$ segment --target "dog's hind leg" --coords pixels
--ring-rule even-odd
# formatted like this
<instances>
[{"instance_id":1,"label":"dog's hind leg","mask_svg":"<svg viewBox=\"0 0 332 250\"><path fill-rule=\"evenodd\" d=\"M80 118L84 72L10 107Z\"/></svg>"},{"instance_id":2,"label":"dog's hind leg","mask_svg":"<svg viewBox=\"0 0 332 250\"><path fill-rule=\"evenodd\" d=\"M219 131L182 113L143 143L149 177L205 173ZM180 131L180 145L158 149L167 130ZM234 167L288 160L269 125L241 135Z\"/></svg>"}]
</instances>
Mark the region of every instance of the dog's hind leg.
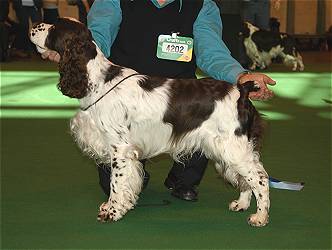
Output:
<instances>
[{"instance_id":1,"label":"dog's hind leg","mask_svg":"<svg viewBox=\"0 0 332 250\"><path fill-rule=\"evenodd\" d=\"M229 210L234 211L244 211L248 209L249 208L252 195L252 191L251 189L243 190L240 189L240 195L238 199L237 200L233 200L229 205Z\"/></svg>"},{"instance_id":2,"label":"dog's hind leg","mask_svg":"<svg viewBox=\"0 0 332 250\"><path fill-rule=\"evenodd\" d=\"M248 223L253 226L265 226L268 222L268 213L270 205L269 196L269 189L268 176L262 164L259 160L259 155L254 151L254 147L252 143L248 141L247 135L237 136L234 135L224 139L219 146L223 149L219 156L216 154L218 162L223 162L235 173L242 177L248 185L256 197L257 207L257 211L248 218ZM244 190L239 199L242 201L248 199L247 203L249 203L250 190ZM244 184L245 189L248 188Z\"/></svg>"},{"instance_id":3,"label":"dog's hind leg","mask_svg":"<svg viewBox=\"0 0 332 250\"><path fill-rule=\"evenodd\" d=\"M231 168L226 166L223 164L216 163L215 167L218 173L228 182L240 190L240 195L238 199L237 200L233 200L229 205L229 210L234 211L244 211L248 209L249 208L252 195L252 191L250 187L247 183L246 180Z\"/></svg>"},{"instance_id":4,"label":"dog's hind leg","mask_svg":"<svg viewBox=\"0 0 332 250\"><path fill-rule=\"evenodd\" d=\"M125 145L121 145L119 146L113 146L114 153L113 153L111 177L110 190L110 195L108 201L101 204L99 209L98 220L103 222L108 221L116 221L122 218L126 214L128 210L133 209L135 205L142 187L143 179L143 169L142 165L138 160L141 151L133 146Z\"/></svg>"},{"instance_id":5,"label":"dog's hind leg","mask_svg":"<svg viewBox=\"0 0 332 250\"><path fill-rule=\"evenodd\" d=\"M282 59L283 57L283 62L286 66L290 66L292 67L292 71L296 71L299 68L300 71L303 71L304 67L302 60L300 60L296 57L291 55L287 55L283 53L281 55Z\"/></svg>"},{"instance_id":6,"label":"dog's hind leg","mask_svg":"<svg viewBox=\"0 0 332 250\"><path fill-rule=\"evenodd\" d=\"M299 67L298 67L300 71L303 71L304 69L304 65L303 60L301 55L297 52L296 54L298 54L296 56Z\"/></svg>"}]
</instances>

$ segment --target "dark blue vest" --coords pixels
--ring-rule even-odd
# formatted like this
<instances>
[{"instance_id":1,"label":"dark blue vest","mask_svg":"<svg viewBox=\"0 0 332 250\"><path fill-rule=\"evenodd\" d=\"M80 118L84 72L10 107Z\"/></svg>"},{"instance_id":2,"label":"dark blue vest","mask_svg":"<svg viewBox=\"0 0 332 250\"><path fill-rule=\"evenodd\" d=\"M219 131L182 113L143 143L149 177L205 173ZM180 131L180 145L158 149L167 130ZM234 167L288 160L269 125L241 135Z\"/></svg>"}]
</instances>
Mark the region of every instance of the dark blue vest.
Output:
<instances>
[{"instance_id":1,"label":"dark blue vest","mask_svg":"<svg viewBox=\"0 0 332 250\"><path fill-rule=\"evenodd\" d=\"M158 36L162 34L170 34L173 32L179 32L179 35L193 38L193 25L202 7L203 0L182 0L182 6L180 11L180 0L176 0L164 7L159 9L149 0L136 0L132 1L126 0L121 0L122 20L119 32L111 49L111 53L110 60L116 64L134 69L139 72L153 76L159 76L175 78L195 78L196 60L194 53L191 62L180 62L161 59L157 58L156 53L157 50Z\"/></svg>"}]
</instances>

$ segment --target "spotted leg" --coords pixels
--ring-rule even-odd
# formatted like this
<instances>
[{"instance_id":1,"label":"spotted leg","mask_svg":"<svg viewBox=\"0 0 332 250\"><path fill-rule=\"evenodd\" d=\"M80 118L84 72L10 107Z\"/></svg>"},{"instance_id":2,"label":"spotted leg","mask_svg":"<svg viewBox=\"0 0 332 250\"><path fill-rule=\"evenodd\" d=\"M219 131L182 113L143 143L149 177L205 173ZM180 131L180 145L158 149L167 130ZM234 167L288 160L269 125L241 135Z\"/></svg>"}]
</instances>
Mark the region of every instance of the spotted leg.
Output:
<instances>
[{"instance_id":1,"label":"spotted leg","mask_svg":"<svg viewBox=\"0 0 332 250\"><path fill-rule=\"evenodd\" d=\"M268 215L270 204L269 197L269 193L268 176L264 169L262 164L258 161L255 160L251 161L247 161L247 163L243 162L243 164L233 165L235 171L237 171L247 182L250 187L256 198L257 206L257 212L251 215L248 219L248 223L253 226L263 226L267 224L269 216ZM249 191L239 196L245 200L249 195Z\"/></svg>"},{"instance_id":2,"label":"spotted leg","mask_svg":"<svg viewBox=\"0 0 332 250\"><path fill-rule=\"evenodd\" d=\"M219 156L218 162L224 162L233 172L238 174L247 184L255 195L257 206L257 211L248 218L248 223L253 226L263 226L267 224L269 216L268 215L270 205L269 196L268 176L261 162L260 163L258 153L254 151L254 145L248 140L247 136L244 135L239 137L235 137L231 136L220 141L220 146L223 150L218 154L216 154L216 158ZM247 188L242 195L241 193L239 200L230 205L233 211L240 200L244 205L244 209L249 203L250 192Z\"/></svg>"},{"instance_id":3,"label":"spotted leg","mask_svg":"<svg viewBox=\"0 0 332 250\"><path fill-rule=\"evenodd\" d=\"M252 191L250 187L247 183L245 179L232 169L224 164L220 164L216 163L216 169L219 173L225 180L226 181L234 186L234 187L239 188L240 192L240 196L237 200L233 200L229 205L229 210L234 211L244 211L248 209L249 208L252 195Z\"/></svg>"},{"instance_id":4,"label":"spotted leg","mask_svg":"<svg viewBox=\"0 0 332 250\"><path fill-rule=\"evenodd\" d=\"M110 189L110 195L108 201L101 204L97 219L102 222L109 221L116 221L122 218L126 214L128 210L133 209L135 205L142 187L143 179L143 171L142 164L138 161L139 153L140 151L135 147L127 145L121 145L119 146L114 146L114 156L112 160L112 165Z\"/></svg>"}]
</instances>

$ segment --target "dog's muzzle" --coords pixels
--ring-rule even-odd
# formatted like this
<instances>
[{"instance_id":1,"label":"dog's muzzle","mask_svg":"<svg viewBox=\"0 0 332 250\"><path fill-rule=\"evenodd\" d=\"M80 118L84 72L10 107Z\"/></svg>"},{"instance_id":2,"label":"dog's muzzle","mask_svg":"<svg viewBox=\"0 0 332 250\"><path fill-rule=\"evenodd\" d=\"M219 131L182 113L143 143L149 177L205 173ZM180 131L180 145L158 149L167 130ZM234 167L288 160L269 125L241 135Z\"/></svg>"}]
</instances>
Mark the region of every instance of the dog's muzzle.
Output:
<instances>
[{"instance_id":1,"label":"dog's muzzle","mask_svg":"<svg viewBox=\"0 0 332 250\"><path fill-rule=\"evenodd\" d=\"M42 23L38 23L34 25L30 31L30 39L36 46L39 53L42 53L46 51L47 50L47 46L46 48L45 43L48 33L49 30L53 25Z\"/></svg>"}]
</instances>

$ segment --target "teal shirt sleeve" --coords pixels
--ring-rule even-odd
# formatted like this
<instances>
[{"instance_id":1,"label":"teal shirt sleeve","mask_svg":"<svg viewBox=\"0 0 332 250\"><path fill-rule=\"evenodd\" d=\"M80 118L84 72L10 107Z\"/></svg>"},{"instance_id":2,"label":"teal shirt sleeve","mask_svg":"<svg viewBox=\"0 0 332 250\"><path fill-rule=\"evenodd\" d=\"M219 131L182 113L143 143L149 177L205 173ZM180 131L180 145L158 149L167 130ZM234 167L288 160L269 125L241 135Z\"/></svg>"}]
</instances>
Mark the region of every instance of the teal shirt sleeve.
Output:
<instances>
[{"instance_id":1,"label":"teal shirt sleeve","mask_svg":"<svg viewBox=\"0 0 332 250\"><path fill-rule=\"evenodd\" d=\"M205 73L214 78L220 80L224 80L233 84L236 83L237 76L241 73L246 71L232 56L222 39L222 23L219 10L216 4L211 0L205 0L193 27L194 45L194 50L196 57L197 66Z\"/></svg>"},{"instance_id":2,"label":"teal shirt sleeve","mask_svg":"<svg viewBox=\"0 0 332 250\"><path fill-rule=\"evenodd\" d=\"M110 57L110 50L113 43L118 33L119 29L122 19L122 13L120 4L120 0L96 0L90 10L87 17L88 23L88 27L92 34L93 38L106 57Z\"/></svg>"}]
</instances>

